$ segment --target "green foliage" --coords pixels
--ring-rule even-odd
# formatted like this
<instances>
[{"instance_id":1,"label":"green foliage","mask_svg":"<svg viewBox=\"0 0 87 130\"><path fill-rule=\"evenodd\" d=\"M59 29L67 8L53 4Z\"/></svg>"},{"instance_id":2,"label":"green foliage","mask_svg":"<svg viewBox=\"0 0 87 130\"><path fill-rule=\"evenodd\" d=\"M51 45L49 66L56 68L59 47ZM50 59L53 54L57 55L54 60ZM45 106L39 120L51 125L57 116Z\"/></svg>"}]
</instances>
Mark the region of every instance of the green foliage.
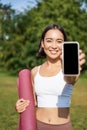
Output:
<instances>
[{"instance_id":1,"label":"green foliage","mask_svg":"<svg viewBox=\"0 0 87 130\"><path fill-rule=\"evenodd\" d=\"M80 0L70 0L68 3L67 0L59 1L61 0L38 0L37 3L36 7L30 9L27 8L25 12L24 13L16 14L9 6L10 13L5 16L4 14L4 19L1 20L0 24L2 28L4 31L0 32L4 38L2 39L0 39L0 51L1 49L0 56L0 61L1 61L0 65L2 68L2 66L8 70L13 74L17 74L19 70L26 67L26 68L30 68L30 69L36 65L41 64L44 59L42 61L42 58L37 59L36 57L36 53L37 53L40 40L41 34L44 28L45 27L49 25L54 23L59 24L64 27L68 37L68 40L73 41L77 41L80 43L80 47L85 53L87 55L87 50L86 46L87 40L86 36L87 28L87 14L86 9L87 1L85 0L84 1ZM87 70L87 62L86 63L83 68L84 72L85 71ZM2 13L1 11L0 16L2 16L4 8L2 8ZM4 7L4 5L0 5L3 7ZM87 60L87 56L86 58L86 60ZM83 6L84 4L84 8Z\"/></svg>"}]
</instances>

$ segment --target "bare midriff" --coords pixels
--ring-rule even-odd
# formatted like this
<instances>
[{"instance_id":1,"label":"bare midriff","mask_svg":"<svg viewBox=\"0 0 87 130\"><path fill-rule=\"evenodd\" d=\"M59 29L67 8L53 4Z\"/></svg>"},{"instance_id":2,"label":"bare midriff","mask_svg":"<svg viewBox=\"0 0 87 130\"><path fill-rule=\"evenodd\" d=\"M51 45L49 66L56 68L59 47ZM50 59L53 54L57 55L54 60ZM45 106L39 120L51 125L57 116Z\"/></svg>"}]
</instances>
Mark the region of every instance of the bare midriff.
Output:
<instances>
[{"instance_id":1,"label":"bare midriff","mask_svg":"<svg viewBox=\"0 0 87 130\"><path fill-rule=\"evenodd\" d=\"M62 124L66 123L70 121L69 110L69 108L37 108L36 112L36 116L37 120L41 121L45 123L52 124Z\"/></svg>"}]
</instances>

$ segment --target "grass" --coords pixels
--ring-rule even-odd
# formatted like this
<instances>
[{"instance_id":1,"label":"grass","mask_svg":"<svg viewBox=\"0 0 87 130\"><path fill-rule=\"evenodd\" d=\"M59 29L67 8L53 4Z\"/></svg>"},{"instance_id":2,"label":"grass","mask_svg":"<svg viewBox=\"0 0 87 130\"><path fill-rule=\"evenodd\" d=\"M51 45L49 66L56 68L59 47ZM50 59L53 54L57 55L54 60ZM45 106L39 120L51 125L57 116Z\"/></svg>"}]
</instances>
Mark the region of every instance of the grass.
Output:
<instances>
[{"instance_id":1,"label":"grass","mask_svg":"<svg viewBox=\"0 0 87 130\"><path fill-rule=\"evenodd\" d=\"M15 102L16 102L18 97L17 92L16 79L18 78L10 76L9 76L5 74L2 74L1 72L0 77L0 130L17 130L18 128L18 124L19 114L16 112L15 107ZM71 118L73 126L73 130L87 130L87 79L85 78L81 78L80 76L80 78L73 89L72 99L71 106Z\"/></svg>"},{"instance_id":2,"label":"grass","mask_svg":"<svg viewBox=\"0 0 87 130\"><path fill-rule=\"evenodd\" d=\"M17 99L18 95L17 94L16 79L16 77L11 77L6 75L0 74L0 130L17 130L18 119L18 115L16 111L15 110L15 103Z\"/></svg>"},{"instance_id":3,"label":"grass","mask_svg":"<svg viewBox=\"0 0 87 130\"><path fill-rule=\"evenodd\" d=\"M85 78L80 78L76 84L73 90L72 100L71 105L71 117L73 126L73 130L87 130L87 79Z\"/></svg>"}]
</instances>

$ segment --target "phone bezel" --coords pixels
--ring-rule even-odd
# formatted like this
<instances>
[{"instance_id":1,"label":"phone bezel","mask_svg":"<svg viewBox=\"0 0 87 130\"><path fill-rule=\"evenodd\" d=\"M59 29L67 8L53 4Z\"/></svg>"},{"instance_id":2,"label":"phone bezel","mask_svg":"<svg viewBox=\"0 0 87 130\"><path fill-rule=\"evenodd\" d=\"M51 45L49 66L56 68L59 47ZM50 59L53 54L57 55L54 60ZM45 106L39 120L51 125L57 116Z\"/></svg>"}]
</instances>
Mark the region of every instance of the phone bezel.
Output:
<instances>
[{"instance_id":1,"label":"phone bezel","mask_svg":"<svg viewBox=\"0 0 87 130\"><path fill-rule=\"evenodd\" d=\"M75 41L65 41L62 46L62 62L63 74L66 76L76 76L80 74L80 70L79 59L79 42ZM67 74L65 73L64 68L65 70L64 65L64 44L77 44L78 50L78 73L72 74L73 73L69 74L71 73Z\"/></svg>"}]
</instances>

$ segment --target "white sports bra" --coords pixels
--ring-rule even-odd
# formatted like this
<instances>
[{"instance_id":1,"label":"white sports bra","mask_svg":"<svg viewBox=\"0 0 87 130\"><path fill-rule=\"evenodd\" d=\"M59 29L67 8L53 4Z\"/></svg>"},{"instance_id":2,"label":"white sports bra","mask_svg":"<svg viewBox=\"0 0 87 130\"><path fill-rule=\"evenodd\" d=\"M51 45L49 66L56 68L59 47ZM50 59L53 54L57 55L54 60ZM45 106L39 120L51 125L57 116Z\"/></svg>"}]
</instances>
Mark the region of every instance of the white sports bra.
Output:
<instances>
[{"instance_id":1,"label":"white sports bra","mask_svg":"<svg viewBox=\"0 0 87 130\"><path fill-rule=\"evenodd\" d=\"M39 73L40 65L38 68L38 71L34 79L34 84L35 90L37 97L38 108L39 107L56 107L61 108L66 107L70 107L70 100L72 93L72 86L71 84L67 84L64 79L64 77L62 71L62 70L56 75L55 76L47 77L41 76Z\"/></svg>"}]
</instances>

